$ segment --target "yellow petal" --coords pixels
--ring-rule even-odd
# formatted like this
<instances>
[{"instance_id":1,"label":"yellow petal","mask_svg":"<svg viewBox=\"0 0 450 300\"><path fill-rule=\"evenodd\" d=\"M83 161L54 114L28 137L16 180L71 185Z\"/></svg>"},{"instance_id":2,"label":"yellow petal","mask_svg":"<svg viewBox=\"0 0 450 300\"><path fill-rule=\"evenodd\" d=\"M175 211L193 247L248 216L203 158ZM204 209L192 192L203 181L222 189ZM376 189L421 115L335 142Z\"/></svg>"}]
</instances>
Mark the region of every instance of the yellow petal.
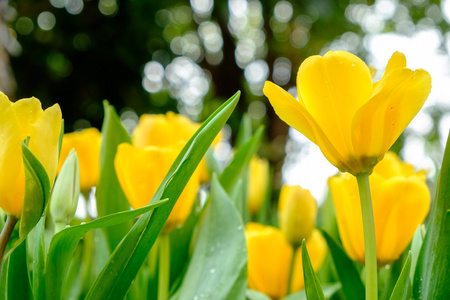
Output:
<instances>
[{"instance_id":1,"label":"yellow petal","mask_svg":"<svg viewBox=\"0 0 450 300\"><path fill-rule=\"evenodd\" d=\"M391 57L389 60L384 74L386 75L390 73L392 71L397 69L401 69L406 68L406 58L404 54L400 52L396 51Z\"/></svg>"},{"instance_id":2,"label":"yellow petal","mask_svg":"<svg viewBox=\"0 0 450 300\"><path fill-rule=\"evenodd\" d=\"M373 171L387 179L398 176L403 176L407 177L412 175L415 173L412 165L402 162L394 152L388 151L385 155L383 159L375 167Z\"/></svg>"},{"instance_id":3,"label":"yellow petal","mask_svg":"<svg viewBox=\"0 0 450 300\"><path fill-rule=\"evenodd\" d=\"M259 211L265 200L266 196L267 186L269 183L269 162L265 159L261 159L255 155L251 160L249 166L249 174L247 186L247 203L250 214L255 214Z\"/></svg>"},{"instance_id":4,"label":"yellow petal","mask_svg":"<svg viewBox=\"0 0 450 300\"><path fill-rule=\"evenodd\" d=\"M306 241L306 245L312 266L315 272L317 273L322 265L325 259L327 251L327 246L326 242L324 238L316 228L311 235ZM295 292L300 290L304 288L303 266L302 259L301 251L301 247L299 247L296 252L296 260L295 262L292 286L292 291Z\"/></svg>"},{"instance_id":5,"label":"yellow petal","mask_svg":"<svg viewBox=\"0 0 450 300\"><path fill-rule=\"evenodd\" d=\"M264 87L264 93L268 98L275 111L280 118L289 125L306 136L306 137L319 146L325 157L334 165L341 169L339 162L345 161L342 156L330 142L328 138L324 133L317 123L304 106L285 90L271 82L267 81Z\"/></svg>"},{"instance_id":6,"label":"yellow petal","mask_svg":"<svg viewBox=\"0 0 450 300\"><path fill-rule=\"evenodd\" d=\"M372 89L372 81L369 69L363 61L354 55L347 52L341 51L331 52L331 51L322 56L312 56L306 59L300 66L297 77L297 87L303 101L307 110L319 125L332 144L341 154L345 153L348 154L353 153L353 147L351 143L351 121L355 112L369 99Z\"/></svg>"},{"instance_id":7,"label":"yellow petal","mask_svg":"<svg viewBox=\"0 0 450 300\"><path fill-rule=\"evenodd\" d=\"M3 159L0 159L0 205L6 214L20 217L23 205L24 185L25 178L23 166L22 152L21 148L22 144L22 131L11 102L4 94L0 92L0 157Z\"/></svg>"},{"instance_id":8,"label":"yellow petal","mask_svg":"<svg viewBox=\"0 0 450 300\"><path fill-rule=\"evenodd\" d=\"M95 128L88 128L81 131L71 132L73 133L64 134L63 139L58 168L58 174L64 162L72 148L76 150L79 162L80 180L80 187L82 191L89 191L92 187L97 185L99 176L100 153L101 141L101 133Z\"/></svg>"},{"instance_id":9,"label":"yellow petal","mask_svg":"<svg viewBox=\"0 0 450 300\"><path fill-rule=\"evenodd\" d=\"M356 156L377 157L381 157L392 145L422 107L431 89L431 78L428 72L420 69L415 71L407 69L396 69L388 74L379 84L378 91L355 115L352 126L353 130L353 136L352 138Z\"/></svg>"},{"instance_id":10,"label":"yellow petal","mask_svg":"<svg viewBox=\"0 0 450 300\"><path fill-rule=\"evenodd\" d=\"M331 192L335 209L339 232L343 246L349 256L354 260L360 262L364 262L364 251L363 228L361 211L361 207L359 199L358 188L355 177L347 173L339 175L329 178L330 193Z\"/></svg>"},{"instance_id":11,"label":"yellow petal","mask_svg":"<svg viewBox=\"0 0 450 300\"><path fill-rule=\"evenodd\" d=\"M166 174L175 160L180 150L172 147L166 148L150 146L144 149L140 149L129 144L124 143L119 145L114 162L117 176L120 184L132 207L137 208L147 205L163 180ZM170 231L183 223L191 211L199 184L198 172L194 172L188 183L177 201L163 229L164 233Z\"/></svg>"},{"instance_id":12,"label":"yellow petal","mask_svg":"<svg viewBox=\"0 0 450 300\"><path fill-rule=\"evenodd\" d=\"M62 114L59 105L57 103L51 107L47 108L40 116L38 120L32 124L28 135L30 135L29 148L44 167L48 174L51 186L53 186L58 163L59 149L59 139L61 131Z\"/></svg>"},{"instance_id":13,"label":"yellow petal","mask_svg":"<svg viewBox=\"0 0 450 300\"><path fill-rule=\"evenodd\" d=\"M281 231L274 227L261 225L254 223L248 223L245 232L247 244L248 258L248 283L249 287L262 292L274 299L280 299L286 295L290 264L293 250L285 238Z\"/></svg>"},{"instance_id":14,"label":"yellow petal","mask_svg":"<svg viewBox=\"0 0 450 300\"><path fill-rule=\"evenodd\" d=\"M397 259L404 251L410 242L416 229L424 220L429 211L430 201L430 195L423 177L414 175L407 178L403 177L396 177L386 181L382 189L382 197L386 204L384 207L377 211L374 210L374 216L377 220L379 224L376 225L377 245L377 258L380 266L391 262Z\"/></svg>"}]
</instances>

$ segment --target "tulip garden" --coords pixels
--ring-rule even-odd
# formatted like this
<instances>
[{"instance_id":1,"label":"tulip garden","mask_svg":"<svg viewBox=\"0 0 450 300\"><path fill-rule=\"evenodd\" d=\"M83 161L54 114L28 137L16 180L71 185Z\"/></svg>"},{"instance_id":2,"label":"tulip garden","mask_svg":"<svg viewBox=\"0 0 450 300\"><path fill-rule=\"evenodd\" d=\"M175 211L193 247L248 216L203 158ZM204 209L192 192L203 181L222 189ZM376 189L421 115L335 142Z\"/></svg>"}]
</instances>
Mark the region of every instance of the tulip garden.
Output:
<instances>
[{"instance_id":1,"label":"tulip garden","mask_svg":"<svg viewBox=\"0 0 450 300\"><path fill-rule=\"evenodd\" d=\"M269 163L256 155L263 135L262 127L253 132L243 121L233 154L224 166L215 159L215 148L222 138L221 130L239 101L240 91L225 102L200 125L176 113L142 115L131 137L125 130L113 106L105 100L103 125L100 131L95 128L64 134L63 114L57 104L43 110L40 101L33 97L11 102L5 94L0 95L1 145L1 206L4 216L0 241L2 256L1 291L5 299L204 299L447 299L449 277L449 190L450 149L445 152L434 200L427 185L424 172L413 167L388 150L422 107L431 89L431 78L427 71L408 69L404 55L399 52L393 54L381 79L373 84L369 68L360 58L343 50L309 57L300 66L298 74L298 100L271 81L266 82L264 92L279 117L317 145L328 161L336 167L336 175L329 178L330 202L319 207L307 187L284 185L280 190L277 208L273 210ZM97 216L90 214L88 205L84 220L75 215L79 202L87 202L94 187ZM337 224L337 232L326 226L316 227L317 215L325 206L334 208L325 216Z\"/></svg>"}]
</instances>

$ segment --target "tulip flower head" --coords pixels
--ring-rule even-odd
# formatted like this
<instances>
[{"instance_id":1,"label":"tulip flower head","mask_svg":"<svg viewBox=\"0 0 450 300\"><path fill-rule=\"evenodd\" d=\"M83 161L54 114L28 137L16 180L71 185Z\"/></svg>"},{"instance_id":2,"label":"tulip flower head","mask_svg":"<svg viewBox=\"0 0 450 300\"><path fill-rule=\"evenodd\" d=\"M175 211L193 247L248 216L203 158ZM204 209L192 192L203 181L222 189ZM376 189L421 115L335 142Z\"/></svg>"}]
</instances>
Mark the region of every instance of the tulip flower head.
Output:
<instances>
[{"instance_id":1,"label":"tulip flower head","mask_svg":"<svg viewBox=\"0 0 450 300\"><path fill-rule=\"evenodd\" d=\"M62 115L58 103L43 111L39 100L33 97L19 100L13 103L9 100L7 96L0 92L0 203L0 207L4 210L6 214L20 218L23 206L25 187L25 176L22 153L22 142L28 137L30 137L28 147L34 155L40 162L47 172L51 184L52 186L55 178L58 161L58 150L59 138L61 130Z\"/></svg>"},{"instance_id":2,"label":"tulip flower head","mask_svg":"<svg viewBox=\"0 0 450 300\"><path fill-rule=\"evenodd\" d=\"M139 208L148 204L166 175L181 149L181 147L157 147L151 146L141 149L127 143L119 144L115 159L115 169L120 184L128 200L133 208ZM199 176L198 172L194 172L176 203L162 231L164 233L168 233L180 225L182 225L190 213L196 196L199 185Z\"/></svg>"},{"instance_id":3,"label":"tulip flower head","mask_svg":"<svg viewBox=\"0 0 450 300\"><path fill-rule=\"evenodd\" d=\"M278 208L280 229L284 234L291 245L298 247L301 245L303 239L308 239L315 228L315 221L317 214L317 205L315 200L309 191L298 186L291 186L285 185L281 188Z\"/></svg>"},{"instance_id":4,"label":"tulip flower head","mask_svg":"<svg viewBox=\"0 0 450 300\"><path fill-rule=\"evenodd\" d=\"M249 169L249 173L247 191L247 202L248 208L251 214L256 214L259 210L263 204L266 196L267 186L269 183L269 164L267 160L259 158L255 156L250 160Z\"/></svg>"},{"instance_id":5,"label":"tulip flower head","mask_svg":"<svg viewBox=\"0 0 450 300\"><path fill-rule=\"evenodd\" d=\"M398 52L393 54L380 81L373 83L369 68L363 61L353 54L343 51L329 51L323 57L317 55L307 58L300 66L297 76L298 101L278 85L266 81L264 92L280 118L320 147L321 151L328 160L341 171L353 174L370 173L424 104L431 90L431 79L429 73L421 69L413 71L406 67L406 60L403 54Z\"/></svg>"},{"instance_id":6,"label":"tulip flower head","mask_svg":"<svg viewBox=\"0 0 450 300\"><path fill-rule=\"evenodd\" d=\"M287 295L288 281L293 252L293 248L286 239L283 233L275 227L262 225L257 223L248 223L245 231L248 255L248 284L251 289L257 290L262 292L274 299L280 299ZM317 272L321 266L325 258L327 246L325 240L317 230L314 230L306 243L313 269ZM298 291L304 287L303 268L302 264L301 247L295 253L295 261L292 285L292 291Z\"/></svg>"},{"instance_id":7,"label":"tulip flower head","mask_svg":"<svg viewBox=\"0 0 450 300\"><path fill-rule=\"evenodd\" d=\"M75 149L78 157L80 178L80 187L82 191L87 192L94 186L98 184L99 174L101 139L101 133L95 128L88 128L81 131L71 132L73 133L64 134L58 168L58 173L59 173L71 149Z\"/></svg>"},{"instance_id":8,"label":"tulip flower head","mask_svg":"<svg viewBox=\"0 0 450 300\"><path fill-rule=\"evenodd\" d=\"M413 167L400 161L394 153L388 152L385 157L374 169L369 178L372 189L372 198L375 226L377 258L378 266L382 266L395 260L402 254L412 239L416 229L424 220L429 210L430 202L430 194L426 182L425 174L421 172L414 172ZM335 206L339 232L345 250L352 259L361 263L365 262L365 255L362 218L356 178L348 174L341 174L330 178L329 183Z\"/></svg>"},{"instance_id":9,"label":"tulip flower head","mask_svg":"<svg viewBox=\"0 0 450 300\"><path fill-rule=\"evenodd\" d=\"M133 145L139 148L144 148L148 146L165 147L177 147L181 143L186 144L199 128L200 128L201 124L193 122L185 116L171 112L167 112L166 115L160 114L145 114L141 116L139 122L132 135L132 139ZM203 159L199 165L200 177L201 182L205 182L209 180L209 173L205 162ZM220 133L213 142L213 145L216 145L219 139Z\"/></svg>"}]
</instances>

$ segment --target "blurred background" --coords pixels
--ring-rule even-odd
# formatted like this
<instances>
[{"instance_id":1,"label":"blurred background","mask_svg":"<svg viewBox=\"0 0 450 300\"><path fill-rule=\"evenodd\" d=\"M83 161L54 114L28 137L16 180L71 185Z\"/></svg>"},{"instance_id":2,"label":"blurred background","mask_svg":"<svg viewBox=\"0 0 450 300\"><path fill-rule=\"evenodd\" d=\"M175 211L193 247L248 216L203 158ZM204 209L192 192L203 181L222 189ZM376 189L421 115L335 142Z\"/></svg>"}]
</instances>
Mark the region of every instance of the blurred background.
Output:
<instances>
[{"instance_id":1,"label":"blurred background","mask_svg":"<svg viewBox=\"0 0 450 300\"><path fill-rule=\"evenodd\" d=\"M102 101L106 99L117 108L126 129L131 133L142 113L163 113L170 110L180 112L195 121L203 121L220 105L238 90L242 91L241 100L224 134L233 142L243 114L248 114L255 128L261 124L266 126L266 138L259 154L269 159L274 169L275 188L281 183L298 184L310 189L319 202L324 198L326 178L337 171L322 156L318 148L279 120L262 92L264 81L270 80L296 95L295 83L297 68L306 57L332 50L346 50L359 56L377 71L375 77L380 78L389 57L397 50L405 53L410 69L423 68L430 72L433 79L433 90L425 106L392 149L418 168L426 169L432 178L440 161L450 125L450 79L449 75L450 21L450 1L402 0L351 1L345 0L308 0L286 1L258 0L127 0L14 0L0 2L0 89L13 100L33 96L39 98L45 108L57 102L62 108L66 132L92 126L100 128L103 117ZM231 151L231 145L224 143L218 154L226 157Z\"/></svg>"}]
</instances>

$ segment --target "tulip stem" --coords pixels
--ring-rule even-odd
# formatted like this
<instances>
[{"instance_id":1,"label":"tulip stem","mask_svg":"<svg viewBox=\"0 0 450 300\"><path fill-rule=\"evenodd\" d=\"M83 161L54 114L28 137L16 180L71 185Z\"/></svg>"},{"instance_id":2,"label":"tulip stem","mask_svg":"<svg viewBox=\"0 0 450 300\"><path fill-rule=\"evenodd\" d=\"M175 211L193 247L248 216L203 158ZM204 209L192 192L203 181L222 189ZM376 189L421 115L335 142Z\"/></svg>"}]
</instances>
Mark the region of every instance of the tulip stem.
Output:
<instances>
[{"instance_id":1,"label":"tulip stem","mask_svg":"<svg viewBox=\"0 0 450 300\"><path fill-rule=\"evenodd\" d=\"M298 248L298 246L293 246L293 252L290 267L288 282L287 293L288 295L292 293L292 284L294 271L295 265L296 255L295 255Z\"/></svg>"},{"instance_id":2,"label":"tulip stem","mask_svg":"<svg viewBox=\"0 0 450 300\"><path fill-rule=\"evenodd\" d=\"M167 300L169 295L170 267L170 236L167 234L162 234L159 238L159 258L158 293L158 300Z\"/></svg>"},{"instance_id":3,"label":"tulip stem","mask_svg":"<svg viewBox=\"0 0 450 300\"><path fill-rule=\"evenodd\" d=\"M4 253L10 237L18 220L15 216L7 215L7 218L3 228L0 234L0 281L1 279L2 269L3 265L3 261Z\"/></svg>"},{"instance_id":4,"label":"tulip stem","mask_svg":"<svg viewBox=\"0 0 450 300\"><path fill-rule=\"evenodd\" d=\"M372 203L370 190L369 177L369 173L362 173L357 175L356 174L360 196L361 207L363 222L365 253L365 273L366 279L365 283L366 287L366 300L376 300L378 296L377 269L376 244L376 238Z\"/></svg>"}]
</instances>

